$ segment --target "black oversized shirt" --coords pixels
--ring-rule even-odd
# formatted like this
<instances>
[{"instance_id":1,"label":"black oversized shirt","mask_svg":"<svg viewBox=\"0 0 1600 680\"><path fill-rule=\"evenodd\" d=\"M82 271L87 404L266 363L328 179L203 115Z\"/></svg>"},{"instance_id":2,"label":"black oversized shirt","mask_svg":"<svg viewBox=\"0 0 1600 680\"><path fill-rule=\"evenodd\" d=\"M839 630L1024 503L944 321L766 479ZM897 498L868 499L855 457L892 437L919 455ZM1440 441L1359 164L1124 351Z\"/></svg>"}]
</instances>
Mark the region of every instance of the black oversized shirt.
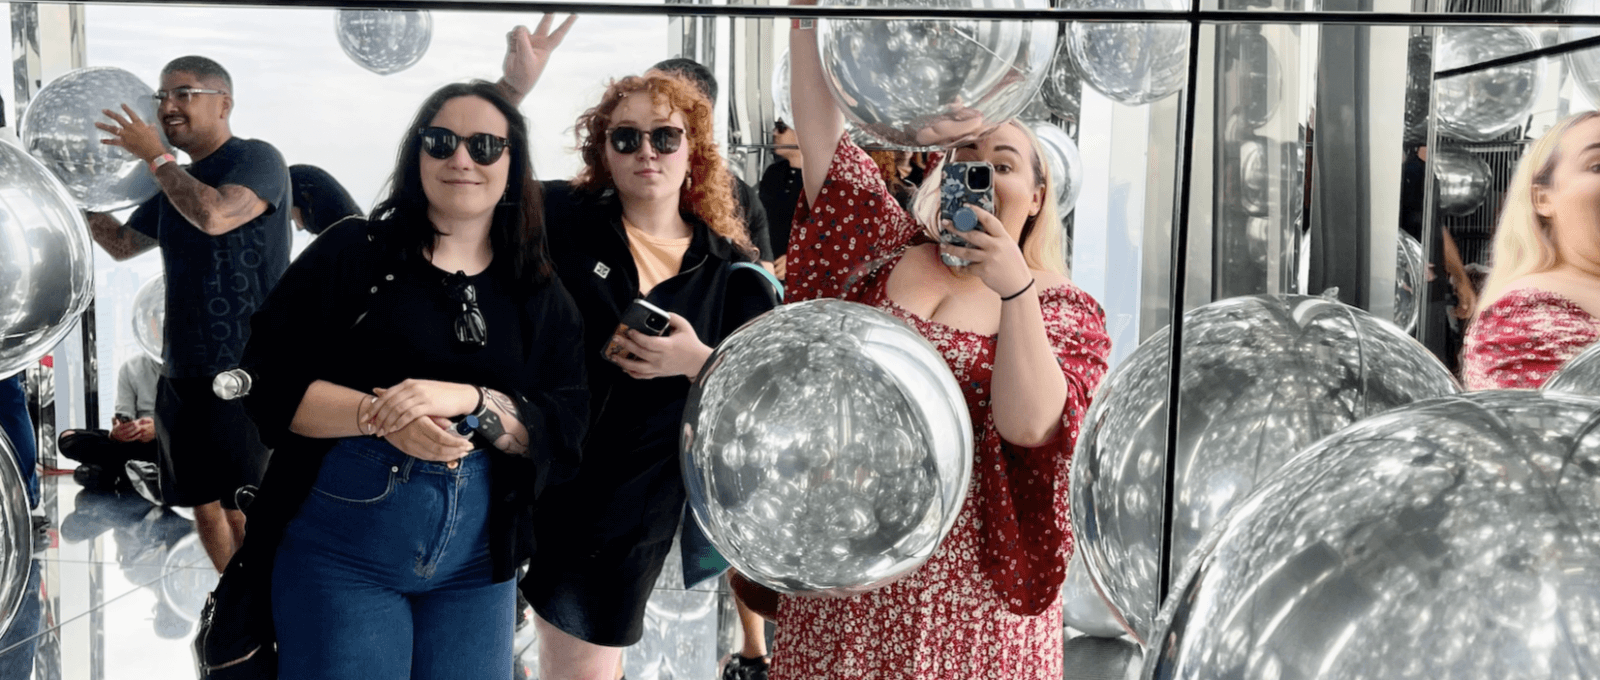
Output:
<instances>
[{"instance_id":1,"label":"black oversized shirt","mask_svg":"<svg viewBox=\"0 0 1600 680\"><path fill-rule=\"evenodd\" d=\"M186 168L192 177L213 188L229 185L244 186L268 204L263 214L228 233L212 237L189 222L162 192L144 203L130 216L127 226L159 241L166 277L166 287L163 358L165 374L172 377L209 377L237 365L249 334L249 320L288 267L290 246L290 184L287 167L280 153L267 142L232 137L213 153Z\"/></svg>"}]
</instances>

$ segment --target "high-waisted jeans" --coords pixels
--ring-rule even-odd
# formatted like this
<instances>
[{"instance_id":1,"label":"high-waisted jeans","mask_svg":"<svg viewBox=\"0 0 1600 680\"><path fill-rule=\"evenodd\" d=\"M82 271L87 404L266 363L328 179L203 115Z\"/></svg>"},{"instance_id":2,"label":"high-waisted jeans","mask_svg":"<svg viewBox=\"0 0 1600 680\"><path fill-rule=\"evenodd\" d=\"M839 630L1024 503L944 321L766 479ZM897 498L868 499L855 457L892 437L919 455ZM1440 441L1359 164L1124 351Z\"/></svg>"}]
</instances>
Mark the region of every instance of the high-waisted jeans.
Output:
<instances>
[{"instance_id":1,"label":"high-waisted jeans","mask_svg":"<svg viewBox=\"0 0 1600 680\"><path fill-rule=\"evenodd\" d=\"M272 603L283 680L370 678L494 678L509 680L512 670L515 580L492 584L487 525L490 505L489 456L475 451L454 467L412 458L381 439L353 438L338 441L327 455L311 494L285 532L272 576Z\"/></svg>"}]
</instances>

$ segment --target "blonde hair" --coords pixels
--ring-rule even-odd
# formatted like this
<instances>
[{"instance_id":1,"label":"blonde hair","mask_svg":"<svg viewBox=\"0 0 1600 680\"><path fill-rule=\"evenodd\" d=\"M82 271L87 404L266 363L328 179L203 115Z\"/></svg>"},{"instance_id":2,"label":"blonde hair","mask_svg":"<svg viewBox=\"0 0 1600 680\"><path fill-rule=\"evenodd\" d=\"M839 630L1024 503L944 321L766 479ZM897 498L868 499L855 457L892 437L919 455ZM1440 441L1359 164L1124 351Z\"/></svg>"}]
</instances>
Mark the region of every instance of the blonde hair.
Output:
<instances>
[{"instance_id":1,"label":"blonde hair","mask_svg":"<svg viewBox=\"0 0 1600 680\"><path fill-rule=\"evenodd\" d=\"M1560 159L1559 149L1562 136L1575 125L1600 116L1600 112L1590 111L1570 116L1560 121L1531 146L1519 163L1509 185L1492 243L1490 272L1485 283L1478 308L1482 309L1499 297L1511 283L1527 275L1551 270L1560 264L1561 260L1554 235L1547 221L1537 213L1534 198L1534 187L1545 188L1550 186L1554 170Z\"/></svg>"},{"instance_id":2,"label":"blonde hair","mask_svg":"<svg viewBox=\"0 0 1600 680\"><path fill-rule=\"evenodd\" d=\"M1064 236L1056 200L1056 179L1051 176L1044 160L1042 144L1030 128L1013 119L1009 124L1022 131L1028 140L1032 155L1031 166L1036 179L1035 188L1043 187L1045 198L1038 213L1030 217L1019 239L1019 245L1025 260L1030 268L1068 275L1063 244ZM930 237L938 241L939 233L940 187L944 167L955 151L951 150L942 154L938 163L928 171L912 202L912 214Z\"/></svg>"}]
</instances>

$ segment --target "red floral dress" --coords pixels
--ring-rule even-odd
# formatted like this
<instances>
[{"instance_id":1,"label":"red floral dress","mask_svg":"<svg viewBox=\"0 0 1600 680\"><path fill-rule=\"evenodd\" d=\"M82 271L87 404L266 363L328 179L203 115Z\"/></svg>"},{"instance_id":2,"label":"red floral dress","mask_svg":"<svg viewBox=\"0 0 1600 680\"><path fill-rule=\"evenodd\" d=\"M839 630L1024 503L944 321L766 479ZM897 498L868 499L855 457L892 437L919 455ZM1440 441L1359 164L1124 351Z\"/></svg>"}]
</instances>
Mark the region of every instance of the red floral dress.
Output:
<instances>
[{"instance_id":1,"label":"red floral dress","mask_svg":"<svg viewBox=\"0 0 1600 680\"><path fill-rule=\"evenodd\" d=\"M975 430L975 469L965 504L950 533L921 568L882 589L849 598L782 597L770 677L777 680L870 678L876 680L900 678L966 680L1059 679L1062 675L1063 638L1059 591L1073 547L1067 496L1068 468L1081 419L1105 371L1110 345L1101 308L1087 293L1069 284L1040 291L1046 330L1069 388L1058 438L1038 448L1021 448L1001 441L988 402L996 338L953 328L911 314L886 297L888 274L923 231L889 194L871 157L847 140L841 143L815 207L798 207L789 250L786 286L791 301L830 297L860 302L885 310L912 325L943 354L963 390Z\"/></svg>"},{"instance_id":2,"label":"red floral dress","mask_svg":"<svg viewBox=\"0 0 1600 680\"><path fill-rule=\"evenodd\" d=\"M1507 293L1479 313L1465 338L1462 356L1463 383L1468 390L1527 388L1538 388L1569 360L1600 338L1600 321L1566 297L1554 292L1525 288Z\"/></svg>"}]
</instances>

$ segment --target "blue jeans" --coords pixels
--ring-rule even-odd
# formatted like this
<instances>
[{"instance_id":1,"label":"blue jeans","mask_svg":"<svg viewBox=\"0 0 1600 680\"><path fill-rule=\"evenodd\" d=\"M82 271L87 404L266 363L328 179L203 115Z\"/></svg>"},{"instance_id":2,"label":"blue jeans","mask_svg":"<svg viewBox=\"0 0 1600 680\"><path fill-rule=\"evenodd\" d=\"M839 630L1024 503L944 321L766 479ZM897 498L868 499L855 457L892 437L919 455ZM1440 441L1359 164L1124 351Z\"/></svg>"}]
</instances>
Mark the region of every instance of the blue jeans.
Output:
<instances>
[{"instance_id":1,"label":"blue jeans","mask_svg":"<svg viewBox=\"0 0 1600 680\"><path fill-rule=\"evenodd\" d=\"M30 508L36 508L39 502L40 492L37 470L37 448L31 419L27 409L27 400L19 375L0 380L0 425L13 447L21 474L27 490Z\"/></svg>"},{"instance_id":2,"label":"blue jeans","mask_svg":"<svg viewBox=\"0 0 1600 680\"><path fill-rule=\"evenodd\" d=\"M480 450L461 460L456 468L412 458L381 439L353 438L336 442L324 460L313 490L284 533L272 577L272 605L283 680L366 678L511 678L515 603L515 580L492 584L487 525L491 498L489 456Z\"/></svg>"}]
</instances>

